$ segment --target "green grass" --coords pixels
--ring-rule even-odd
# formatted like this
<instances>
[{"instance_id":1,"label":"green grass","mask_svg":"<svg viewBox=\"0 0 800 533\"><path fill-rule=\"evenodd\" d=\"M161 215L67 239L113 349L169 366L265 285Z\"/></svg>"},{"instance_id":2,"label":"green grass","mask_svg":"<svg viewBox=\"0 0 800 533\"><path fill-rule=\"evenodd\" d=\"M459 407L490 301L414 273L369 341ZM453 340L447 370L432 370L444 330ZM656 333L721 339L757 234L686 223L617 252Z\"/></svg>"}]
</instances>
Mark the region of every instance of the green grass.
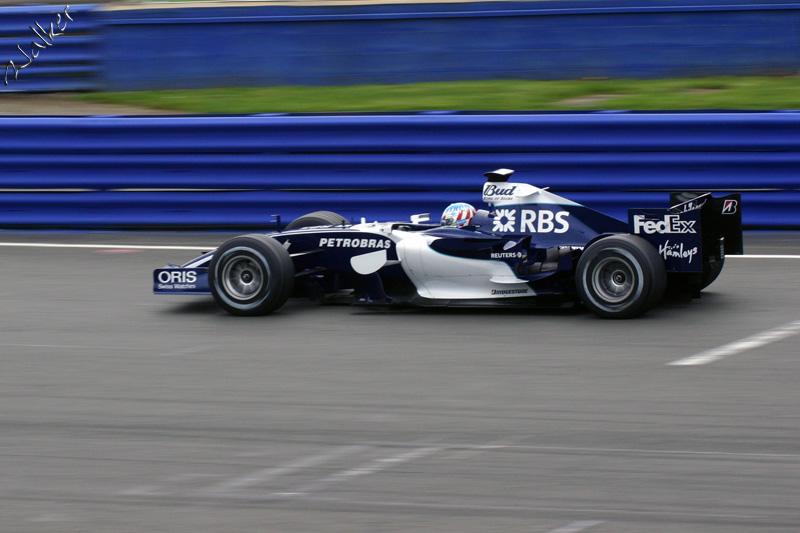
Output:
<instances>
[{"instance_id":1,"label":"green grass","mask_svg":"<svg viewBox=\"0 0 800 533\"><path fill-rule=\"evenodd\" d=\"M156 91L83 94L78 97L90 101L133 105L150 108L196 113L218 113L373 112L441 110L474 110L497 111L529 110L648 110L735 109L749 110L782 109L800 109L800 77L715 77L711 78L640 80L501 81L429 83L398 85L307 87L225 88L179 91Z\"/></svg>"}]
</instances>

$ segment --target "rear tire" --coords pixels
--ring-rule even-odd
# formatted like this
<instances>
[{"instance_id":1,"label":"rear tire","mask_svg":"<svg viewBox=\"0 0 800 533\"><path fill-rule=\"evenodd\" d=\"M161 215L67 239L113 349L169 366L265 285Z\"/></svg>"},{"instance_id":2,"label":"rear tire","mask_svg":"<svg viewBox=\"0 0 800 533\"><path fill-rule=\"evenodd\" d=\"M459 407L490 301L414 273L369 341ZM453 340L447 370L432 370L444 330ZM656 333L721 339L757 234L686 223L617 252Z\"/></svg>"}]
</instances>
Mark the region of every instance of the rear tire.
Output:
<instances>
[{"instance_id":1,"label":"rear tire","mask_svg":"<svg viewBox=\"0 0 800 533\"><path fill-rule=\"evenodd\" d=\"M316 211L302 216L289 223L284 229L294 229L313 226L334 225L339 225L348 224L348 221L342 216L336 213L328 211Z\"/></svg>"},{"instance_id":2,"label":"rear tire","mask_svg":"<svg viewBox=\"0 0 800 533\"><path fill-rule=\"evenodd\" d=\"M226 242L216 250L209 265L208 274L212 294L219 305L231 314L239 316L250 316L267 314L283 305L291 294L294 284L294 266L289 254L278 241L263 235L254 234L233 238Z\"/></svg>"},{"instance_id":3,"label":"rear tire","mask_svg":"<svg viewBox=\"0 0 800 533\"><path fill-rule=\"evenodd\" d=\"M576 286L581 299L586 307L601 317L618 319L635 317L645 312L657 304L663 296L666 286L666 271L662 260L653 246L640 237L632 235L614 235L595 242L584 251L579 260L576 271Z\"/></svg>"}]
</instances>

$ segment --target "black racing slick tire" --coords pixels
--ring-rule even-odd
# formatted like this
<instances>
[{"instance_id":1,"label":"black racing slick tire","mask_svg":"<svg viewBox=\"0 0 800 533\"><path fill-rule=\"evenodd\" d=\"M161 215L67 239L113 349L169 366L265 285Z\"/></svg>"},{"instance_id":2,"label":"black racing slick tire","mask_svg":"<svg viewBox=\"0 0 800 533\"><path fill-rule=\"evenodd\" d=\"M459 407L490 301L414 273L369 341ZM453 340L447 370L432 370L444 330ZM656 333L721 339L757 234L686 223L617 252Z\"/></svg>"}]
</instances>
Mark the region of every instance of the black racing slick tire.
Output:
<instances>
[{"instance_id":1,"label":"black racing slick tire","mask_svg":"<svg viewBox=\"0 0 800 533\"><path fill-rule=\"evenodd\" d=\"M295 229L314 226L331 225L339 225L348 224L348 221L342 216L336 213L328 211L316 211L302 216L289 223L284 229Z\"/></svg>"},{"instance_id":2,"label":"black racing slick tire","mask_svg":"<svg viewBox=\"0 0 800 533\"><path fill-rule=\"evenodd\" d=\"M226 242L216 250L209 265L208 273L211 292L218 304L225 310L234 315L241 316L251 316L267 314L282 306L293 292L295 269L290 255L280 242L264 235L253 234L233 238Z\"/></svg>"},{"instance_id":3,"label":"black racing slick tire","mask_svg":"<svg viewBox=\"0 0 800 533\"><path fill-rule=\"evenodd\" d=\"M663 296L666 286L666 271L663 261L653 246L640 237L632 235L614 235L597 240L585 250L579 259L576 271L576 286L581 299L587 308L601 317L614 319L631 318L642 314L657 304Z\"/></svg>"}]
</instances>

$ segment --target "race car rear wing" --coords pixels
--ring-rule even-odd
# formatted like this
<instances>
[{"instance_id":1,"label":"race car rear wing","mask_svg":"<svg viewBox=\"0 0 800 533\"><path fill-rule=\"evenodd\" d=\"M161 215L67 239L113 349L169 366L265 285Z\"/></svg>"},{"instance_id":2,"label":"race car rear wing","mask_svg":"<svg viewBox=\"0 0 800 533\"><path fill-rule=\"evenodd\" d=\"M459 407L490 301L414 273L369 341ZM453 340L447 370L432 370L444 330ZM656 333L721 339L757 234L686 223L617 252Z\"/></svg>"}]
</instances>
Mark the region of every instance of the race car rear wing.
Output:
<instances>
[{"instance_id":1,"label":"race car rear wing","mask_svg":"<svg viewBox=\"0 0 800 533\"><path fill-rule=\"evenodd\" d=\"M719 198L712 197L710 193L701 194L693 193L672 193L670 207L666 209L629 209L629 231L642 237L652 244L664 261L668 272L698 273L707 271L711 266L723 260L726 254L738 255L743 253L741 217L741 194L733 194Z\"/></svg>"},{"instance_id":2,"label":"race car rear wing","mask_svg":"<svg viewBox=\"0 0 800 533\"><path fill-rule=\"evenodd\" d=\"M720 238L724 238L725 254L730 255L743 255L741 204L741 195L738 193L718 198L713 197L710 193L701 194L684 192L670 194L670 212L682 212L683 210L700 209L704 242L717 242Z\"/></svg>"}]
</instances>

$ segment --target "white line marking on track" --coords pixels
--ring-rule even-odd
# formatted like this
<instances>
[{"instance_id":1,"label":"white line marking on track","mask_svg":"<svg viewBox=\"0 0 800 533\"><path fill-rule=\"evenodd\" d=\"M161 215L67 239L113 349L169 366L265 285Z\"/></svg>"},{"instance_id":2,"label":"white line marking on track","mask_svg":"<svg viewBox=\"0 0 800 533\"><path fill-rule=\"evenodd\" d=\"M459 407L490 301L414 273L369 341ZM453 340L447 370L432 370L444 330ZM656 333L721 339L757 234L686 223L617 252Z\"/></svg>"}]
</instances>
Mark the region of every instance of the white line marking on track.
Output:
<instances>
[{"instance_id":1,"label":"white line marking on track","mask_svg":"<svg viewBox=\"0 0 800 533\"><path fill-rule=\"evenodd\" d=\"M772 254L760 255L753 255L749 254L747 255L726 255L726 259L732 258L753 259L800 259L800 255L776 255Z\"/></svg>"},{"instance_id":2,"label":"white line marking on track","mask_svg":"<svg viewBox=\"0 0 800 533\"><path fill-rule=\"evenodd\" d=\"M308 484L287 493L276 493L275 496L284 495L300 496L323 490L334 484L357 477L376 473L394 466L430 455L445 449L441 447L424 447L414 449L407 452L388 457L376 459L350 469L340 471L320 480Z\"/></svg>"},{"instance_id":3,"label":"white line marking on track","mask_svg":"<svg viewBox=\"0 0 800 533\"><path fill-rule=\"evenodd\" d=\"M127 253L139 253L145 251L141 249L134 249L112 248L109 249L98 249L93 251L93 253L120 253L118 254Z\"/></svg>"},{"instance_id":4,"label":"white line marking on track","mask_svg":"<svg viewBox=\"0 0 800 533\"><path fill-rule=\"evenodd\" d=\"M800 333L800 320L798 320L719 347L708 350L695 355L671 362L666 365L677 366L705 365L745 351L755 349Z\"/></svg>"},{"instance_id":5,"label":"white line marking on track","mask_svg":"<svg viewBox=\"0 0 800 533\"><path fill-rule=\"evenodd\" d=\"M578 521L563 527L558 528L551 531L548 533L578 533L599 525L603 523L602 521Z\"/></svg>"},{"instance_id":6,"label":"white line marking on track","mask_svg":"<svg viewBox=\"0 0 800 533\"><path fill-rule=\"evenodd\" d=\"M106 244L74 244L52 243L24 243L0 242L0 247L18 247L41 248L60 248L93 249L125 249L148 250L185 250L208 251L215 250L217 246L189 246L155 245Z\"/></svg>"},{"instance_id":7,"label":"white line marking on track","mask_svg":"<svg viewBox=\"0 0 800 533\"><path fill-rule=\"evenodd\" d=\"M468 460L472 458L488 451L500 450L511 444L525 440L528 436L508 436L510 437L501 438L473 448L465 449L461 448L453 451L447 458L459 460Z\"/></svg>"},{"instance_id":8,"label":"white line marking on track","mask_svg":"<svg viewBox=\"0 0 800 533\"><path fill-rule=\"evenodd\" d=\"M208 496L224 496L236 490L257 485L274 478L292 473L299 470L328 462L350 454L361 452L370 447L363 445L350 445L338 447L326 452L317 455L309 456L281 466L262 469L242 476L233 478L206 488L198 490L197 494Z\"/></svg>"},{"instance_id":9,"label":"white line marking on track","mask_svg":"<svg viewBox=\"0 0 800 533\"><path fill-rule=\"evenodd\" d=\"M642 449L612 448L577 447L554 446L517 445L511 444L494 449L497 451L555 451L569 453L613 453L636 454L671 455L689 455L731 457L754 457L784 459L800 459L800 454L780 454L753 452L698 451L686 450ZM461 449L465 450L480 449L486 445L451 443L438 443L434 444L418 443L419 446L439 446L443 449L452 450ZM407 446L407 444L396 442L387 442L376 441L364 443L373 446L392 446L396 447Z\"/></svg>"}]
</instances>

